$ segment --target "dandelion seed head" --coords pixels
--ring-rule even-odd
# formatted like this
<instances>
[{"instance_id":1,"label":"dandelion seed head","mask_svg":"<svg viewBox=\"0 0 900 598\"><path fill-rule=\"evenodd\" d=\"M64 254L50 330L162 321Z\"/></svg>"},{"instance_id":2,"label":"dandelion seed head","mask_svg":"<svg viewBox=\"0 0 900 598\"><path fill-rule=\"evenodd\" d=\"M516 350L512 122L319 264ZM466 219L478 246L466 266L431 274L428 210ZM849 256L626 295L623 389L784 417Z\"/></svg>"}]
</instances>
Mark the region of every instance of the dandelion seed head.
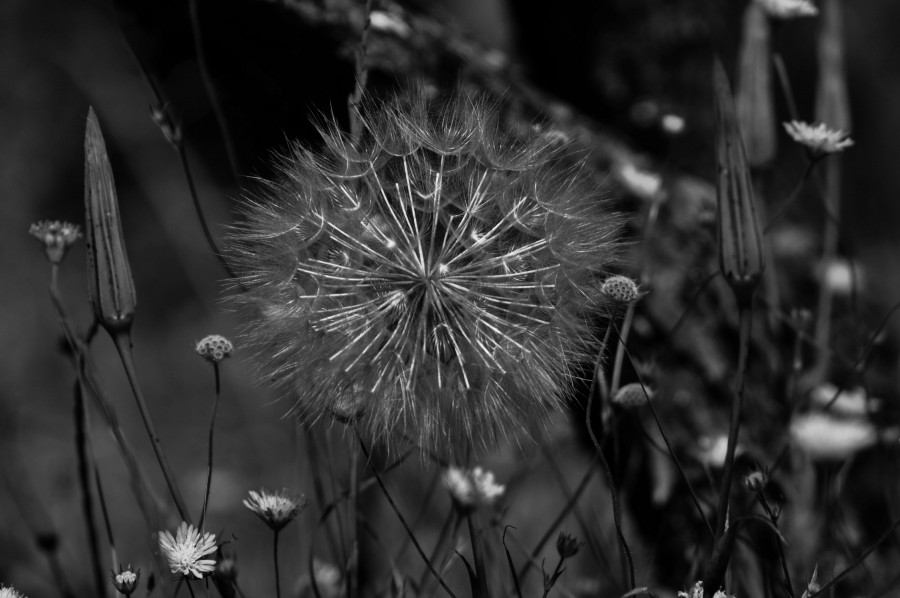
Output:
<instances>
[{"instance_id":1,"label":"dandelion seed head","mask_svg":"<svg viewBox=\"0 0 900 598\"><path fill-rule=\"evenodd\" d=\"M305 496L293 496L286 488L276 492L270 492L262 488L259 492L249 491L249 498L243 500L243 504L254 513L274 531L279 531L294 519L308 505Z\"/></svg>"},{"instance_id":2,"label":"dandelion seed head","mask_svg":"<svg viewBox=\"0 0 900 598\"><path fill-rule=\"evenodd\" d=\"M214 559L202 558L215 552L217 548L215 535L211 533L202 534L192 525L182 522L178 528L174 537L169 531L159 531L159 545L168 562L172 573L200 579L214 571L216 563Z\"/></svg>"},{"instance_id":3,"label":"dandelion seed head","mask_svg":"<svg viewBox=\"0 0 900 598\"><path fill-rule=\"evenodd\" d=\"M592 321L605 271L618 259L620 218L609 209L595 179L566 146L530 131L516 137L502 121L499 110L482 99L466 95L440 104L417 91L367 108L360 114L365 129L360 141L352 141L332 124L322 128L324 149L317 152L297 147L280 161L281 179L267 182L244 205L245 220L233 233L229 248L245 290L235 293L235 302L245 310L246 343L254 352L259 374L295 403L295 412L310 421L334 415L343 404L360 406L359 429L376 440L414 439L423 449L447 454L466 444L492 445L503 436L533 429L548 411L559 409L572 386L571 367L590 356L597 341Z\"/></svg>"},{"instance_id":4,"label":"dandelion seed head","mask_svg":"<svg viewBox=\"0 0 900 598\"><path fill-rule=\"evenodd\" d=\"M811 124L800 121L791 121L784 123L784 128L794 141L808 147L814 155L819 156L839 152L855 144L846 131L830 129L825 123Z\"/></svg>"}]
</instances>

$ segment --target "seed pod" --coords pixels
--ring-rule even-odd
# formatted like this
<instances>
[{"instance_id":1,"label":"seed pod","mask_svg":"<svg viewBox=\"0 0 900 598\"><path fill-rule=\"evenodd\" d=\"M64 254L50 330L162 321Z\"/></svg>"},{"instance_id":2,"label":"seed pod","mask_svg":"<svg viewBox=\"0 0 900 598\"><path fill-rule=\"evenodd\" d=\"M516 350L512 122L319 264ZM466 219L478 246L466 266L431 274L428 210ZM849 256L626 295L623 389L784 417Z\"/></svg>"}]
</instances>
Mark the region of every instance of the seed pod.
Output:
<instances>
[{"instance_id":1,"label":"seed pod","mask_svg":"<svg viewBox=\"0 0 900 598\"><path fill-rule=\"evenodd\" d=\"M85 175L86 241L88 261L88 279L90 300L99 323L111 334L126 332L130 329L136 306L136 293L123 238L113 175L99 123L94 110L90 107L85 135Z\"/></svg>"},{"instance_id":2,"label":"seed pod","mask_svg":"<svg viewBox=\"0 0 900 598\"><path fill-rule=\"evenodd\" d=\"M756 209L750 173L728 79L720 60L716 59L713 68L713 83L715 98L718 225L718 237L720 268L725 279L732 288L741 307L748 305L764 269L764 255L760 225Z\"/></svg>"}]
</instances>

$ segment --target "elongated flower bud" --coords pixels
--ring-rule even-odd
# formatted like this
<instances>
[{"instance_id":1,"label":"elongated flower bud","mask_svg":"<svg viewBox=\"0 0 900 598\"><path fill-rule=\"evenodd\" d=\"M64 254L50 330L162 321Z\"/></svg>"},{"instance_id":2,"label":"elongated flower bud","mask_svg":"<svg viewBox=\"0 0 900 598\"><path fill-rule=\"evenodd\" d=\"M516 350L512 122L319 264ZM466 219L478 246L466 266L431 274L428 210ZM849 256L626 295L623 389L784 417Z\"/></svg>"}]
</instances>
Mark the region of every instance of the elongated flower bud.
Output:
<instances>
[{"instance_id":1,"label":"elongated flower bud","mask_svg":"<svg viewBox=\"0 0 900 598\"><path fill-rule=\"evenodd\" d=\"M98 320L111 334L126 331L130 328L136 305L136 294L124 243L113 176L102 133L94 110L90 107L85 136L85 178L86 238L90 300Z\"/></svg>"},{"instance_id":2,"label":"elongated flower bud","mask_svg":"<svg viewBox=\"0 0 900 598\"><path fill-rule=\"evenodd\" d=\"M713 68L713 82L715 102L718 224L718 236L720 267L722 274L735 293L739 303L747 305L764 269L764 255L760 225L756 209L750 173L728 79L720 61L716 58Z\"/></svg>"},{"instance_id":3,"label":"elongated flower bud","mask_svg":"<svg viewBox=\"0 0 900 598\"><path fill-rule=\"evenodd\" d=\"M768 17L758 3L751 2L745 10L738 73L738 81L736 99L736 108L746 144L747 153L750 165L756 167L765 166L774 158L776 150L776 124L774 108L771 71L770 40L770 26Z\"/></svg>"}]
</instances>

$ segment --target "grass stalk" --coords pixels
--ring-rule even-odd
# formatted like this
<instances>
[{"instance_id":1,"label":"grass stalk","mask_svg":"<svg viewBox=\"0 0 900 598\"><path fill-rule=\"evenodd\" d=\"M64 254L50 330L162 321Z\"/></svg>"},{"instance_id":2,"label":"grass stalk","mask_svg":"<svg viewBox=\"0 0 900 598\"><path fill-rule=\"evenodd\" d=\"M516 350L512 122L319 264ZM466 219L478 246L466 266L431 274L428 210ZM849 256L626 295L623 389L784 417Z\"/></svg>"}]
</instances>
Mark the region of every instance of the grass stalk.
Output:
<instances>
[{"instance_id":1,"label":"grass stalk","mask_svg":"<svg viewBox=\"0 0 900 598\"><path fill-rule=\"evenodd\" d=\"M97 523L93 508L93 499L91 473L92 468L89 437L90 433L87 410L81 385L77 380L74 385L74 403L75 443L77 462L77 472L80 491L82 512L87 530L89 554L95 589L95 594L99 597L107 595L107 583L101 564L99 538Z\"/></svg>"},{"instance_id":2,"label":"grass stalk","mask_svg":"<svg viewBox=\"0 0 900 598\"><path fill-rule=\"evenodd\" d=\"M177 485L172 471L151 417L138 380L133 358L132 346L130 332L120 332L112 336L117 349L138 406L143 422L170 493L181 518L185 522L191 523L190 516Z\"/></svg>"}]
</instances>

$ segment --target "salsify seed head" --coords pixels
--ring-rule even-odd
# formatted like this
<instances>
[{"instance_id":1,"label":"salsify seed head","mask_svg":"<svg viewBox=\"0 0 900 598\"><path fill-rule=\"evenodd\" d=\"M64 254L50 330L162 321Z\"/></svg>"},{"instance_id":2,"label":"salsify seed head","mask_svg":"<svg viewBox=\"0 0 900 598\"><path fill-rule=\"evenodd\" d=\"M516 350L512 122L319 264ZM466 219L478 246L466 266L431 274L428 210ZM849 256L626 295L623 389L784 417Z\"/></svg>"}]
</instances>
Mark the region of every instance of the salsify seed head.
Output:
<instances>
[{"instance_id":1,"label":"salsify seed head","mask_svg":"<svg viewBox=\"0 0 900 598\"><path fill-rule=\"evenodd\" d=\"M280 161L281 179L266 183L244 204L245 222L231 235L230 252L242 275L234 300L246 310L246 342L255 352L259 373L295 401L298 413L312 419L328 416L351 417L374 440L412 439L424 449L445 454L468 443L489 445L506 433L531 429L548 411L559 408L571 386L571 366L590 355L597 341L590 321L601 298L600 285L607 267L618 258L620 218L609 209L596 179L565 145L523 126L521 135L514 135L495 105L471 95L437 103L416 91L382 103L370 102L360 115L364 128L360 141L350 140L331 123L323 127L324 148L319 152L297 147Z\"/></svg>"}]
</instances>

